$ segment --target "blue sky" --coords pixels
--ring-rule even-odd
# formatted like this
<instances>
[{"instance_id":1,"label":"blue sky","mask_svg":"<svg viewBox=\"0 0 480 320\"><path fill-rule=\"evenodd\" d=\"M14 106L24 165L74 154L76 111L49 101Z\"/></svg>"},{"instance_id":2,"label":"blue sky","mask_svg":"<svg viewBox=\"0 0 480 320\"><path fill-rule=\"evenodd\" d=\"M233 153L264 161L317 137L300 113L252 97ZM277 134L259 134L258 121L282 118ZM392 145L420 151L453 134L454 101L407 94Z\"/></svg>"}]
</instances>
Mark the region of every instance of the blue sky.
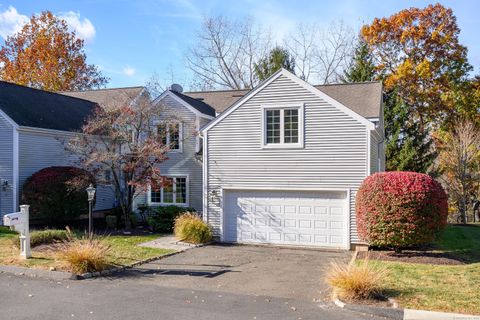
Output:
<instances>
[{"instance_id":1,"label":"blue sky","mask_svg":"<svg viewBox=\"0 0 480 320\"><path fill-rule=\"evenodd\" d=\"M43 10L49 10L58 15L65 17L71 26L85 39L88 62L98 65L104 74L110 78L109 87L143 85L155 72L164 84L173 81L188 85L191 76L185 65L184 55L189 46L194 42L195 34L199 29L204 16L222 15L234 19L252 16L265 27L271 29L278 40L288 33L300 22L316 23L328 25L333 21L343 20L346 24L358 30L362 24L370 22L373 18L388 16L402 9L413 6L422 7L437 1L365 0L306 1L244 0L229 1L225 0L183 0L175 1L153 0L124 0L42 1L38 0L8 1L0 0L0 44L3 37L19 26L28 17ZM480 73L480 43L478 35L480 28L480 1L474 0L455 1L439 1L444 5L453 9L462 30L460 37L462 43L468 47L470 61L475 67L475 72Z\"/></svg>"}]
</instances>

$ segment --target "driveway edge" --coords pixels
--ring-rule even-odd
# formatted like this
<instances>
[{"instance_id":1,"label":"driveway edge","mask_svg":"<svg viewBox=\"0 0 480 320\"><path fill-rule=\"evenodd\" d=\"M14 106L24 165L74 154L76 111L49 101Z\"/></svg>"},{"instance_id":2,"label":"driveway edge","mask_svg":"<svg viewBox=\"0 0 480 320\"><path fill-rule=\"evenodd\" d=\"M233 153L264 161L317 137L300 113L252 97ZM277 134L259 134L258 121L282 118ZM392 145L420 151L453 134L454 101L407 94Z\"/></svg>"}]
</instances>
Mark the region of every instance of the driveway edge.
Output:
<instances>
[{"instance_id":1,"label":"driveway edge","mask_svg":"<svg viewBox=\"0 0 480 320\"><path fill-rule=\"evenodd\" d=\"M384 317L385 318L397 320L404 320L404 309L402 308L398 309L398 305L394 299L388 298L389 303L393 306L390 308L378 307L367 305L356 304L346 303L342 301L335 295L333 299L334 304L340 308L345 309L356 312L367 314L374 316Z\"/></svg>"}]
</instances>

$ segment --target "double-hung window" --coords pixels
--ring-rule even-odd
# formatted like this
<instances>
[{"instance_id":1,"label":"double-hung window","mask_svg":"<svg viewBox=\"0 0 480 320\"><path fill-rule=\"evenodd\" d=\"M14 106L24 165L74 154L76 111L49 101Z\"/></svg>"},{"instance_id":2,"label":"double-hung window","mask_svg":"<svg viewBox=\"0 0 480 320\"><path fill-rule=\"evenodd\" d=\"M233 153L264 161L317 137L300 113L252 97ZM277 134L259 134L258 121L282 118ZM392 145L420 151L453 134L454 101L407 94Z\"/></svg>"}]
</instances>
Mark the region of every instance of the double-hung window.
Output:
<instances>
[{"instance_id":1,"label":"double-hung window","mask_svg":"<svg viewBox=\"0 0 480 320\"><path fill-rule=\"evenodd\" d=\"M275 106L267 107L263 106L263 142L262 146L266 148L272 147L273 148L303 147L303 106L287 106L281 107Z\"/></svg>"},{"instance_id":2,"label":"double-hung window","mask_svg":"<svg viewBox=\"0 0 480 320\"><path fill-rule=\"evenodd\" d=\"M159 140L160 138L162 143L169 146L171 151L181 151L182 147L182 124L179 122L175 122L173 123L164 123L157 125L157 136Z\"/></svg>"},{"instance_id":3,"label":"double-hung window","mask_svg":"<svg viewBox=\"0 0 480 320\"><path fill-rule=\"evenodd\" d=\"M170 182L166 187L160 188L156 190L151 187L149 191L149 199L150 204L169 205L169 204L184 205L188 205L188 181L187 177L171 177Z\"/></svg>"}]
</instances>

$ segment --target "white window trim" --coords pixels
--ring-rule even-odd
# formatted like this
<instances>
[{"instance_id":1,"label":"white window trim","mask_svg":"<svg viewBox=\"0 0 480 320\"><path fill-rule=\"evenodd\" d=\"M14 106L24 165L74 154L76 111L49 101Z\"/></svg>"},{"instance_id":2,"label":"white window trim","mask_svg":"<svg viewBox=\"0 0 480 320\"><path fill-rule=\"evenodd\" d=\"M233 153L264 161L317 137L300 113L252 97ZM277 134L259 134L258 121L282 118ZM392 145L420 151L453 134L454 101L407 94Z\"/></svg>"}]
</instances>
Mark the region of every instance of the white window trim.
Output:
<instances>
[{"instance_id":1,"label":"white window trim","mask_svg":"<svg viewBox=\"0 0 480 320\"><path fill-rule=\"evenodd\" d=\"M183 152L183 122L177 121L179 122L171 122L179 125L179 148L177 149L170 149L170 151L168 152L181 153ZM155 132L158 136L158 126L162 124L166 124L166 133L167 145L170 145L170 132L169 134L170 129L169 124L171 123L167 122L163 123L163 122L158 121L154 123L154 124L156 128Z\"/></svg>"},{"instance_id":2,"label":"white window trim","mask_svg":"<svg viewBox=\"0 0 480 320\"><path fill-rule=\"evenodd\" d=\"M273 104L271 105L262 105L261 108L262 115L261 142L261 149L300 149L304 148L304 104ZM267 122L266 114L266 110L275 110L294 109L298 109L298 143L284 143L284 126L282 125L284 122L283 112L281 112L280 121L281 121L280 130L280 143L270 143L270 144L266 142L267 137L266 133L267 127L266 120Z\"/></svg>"},{"instance_id":3,"label":"white window trim","mask_svg":"<svg viewBox=\"0 0 480 320\"><path fill-rule=\"evenodd\" d=\"M184 203L177 203L173 202L169 203L161 202L152 202L151 197L151 186L148 186L147 195L147 202L149 206L170 206L189 207L190 200L189 179L189 175L169 175L164 177L173 178L185 178L186 180L186 202ZM175 202L176 199L176 186L174 185L173 194L173 198ZM163 202L163 188L160 189L161 194L161 198Z\"/></svg>"}]
</instances>

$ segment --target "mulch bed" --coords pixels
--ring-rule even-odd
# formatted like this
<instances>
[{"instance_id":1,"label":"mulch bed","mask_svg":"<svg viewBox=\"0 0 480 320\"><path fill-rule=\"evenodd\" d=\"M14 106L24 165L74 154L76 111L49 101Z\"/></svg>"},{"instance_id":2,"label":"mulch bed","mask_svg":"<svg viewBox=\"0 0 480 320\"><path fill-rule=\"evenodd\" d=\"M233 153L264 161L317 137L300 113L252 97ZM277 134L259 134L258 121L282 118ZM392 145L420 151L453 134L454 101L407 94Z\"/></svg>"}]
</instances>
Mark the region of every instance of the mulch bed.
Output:
<instances>
[{"instance_id":1,"label":"mulch bed","mask_svg":"<svg viewBox=\"0 0 480 320\"><path fill-rule=\"evenodd\" d=\"M358 252L358 258L362 259L367 257L370 259L398 262L413 263L432 264L437 265L461 265L466 263L463 261L457 257L455 257L450 254L442 252L438 252L427 250L405 250L400 253L395 253L394 251L382 250L374 249L367 252Z\"/></svg>"}]
</instances>

